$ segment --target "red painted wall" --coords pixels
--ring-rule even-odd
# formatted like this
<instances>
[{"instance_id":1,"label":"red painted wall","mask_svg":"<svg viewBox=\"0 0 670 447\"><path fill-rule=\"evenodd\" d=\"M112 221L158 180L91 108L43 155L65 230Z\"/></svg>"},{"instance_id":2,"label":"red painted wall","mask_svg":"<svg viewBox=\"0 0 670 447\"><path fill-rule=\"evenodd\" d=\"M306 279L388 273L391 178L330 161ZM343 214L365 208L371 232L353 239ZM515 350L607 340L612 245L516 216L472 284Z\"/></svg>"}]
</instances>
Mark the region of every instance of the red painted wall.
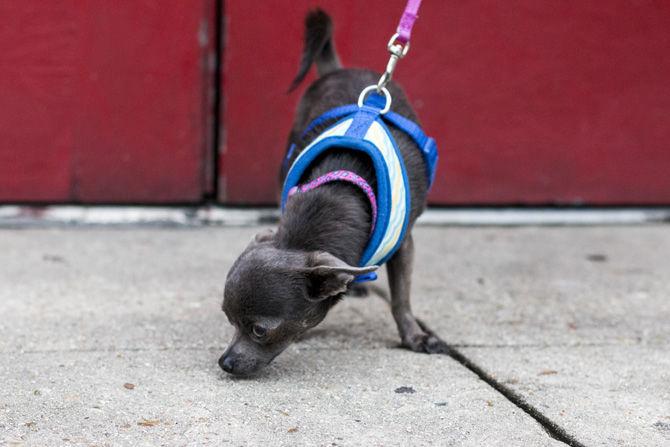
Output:
<instances>
[{"instance_id":1,"label":"red painted wall","mask_svg":"<svg viewBox=\"0 0 670 447\"><path fill-rule=\"evenodd\" d=\"M192 0L110 1L106 0L18 1L0 0L0 201L89 202L165 202L198 201L212 186L212 116L215 0Z\"/></svg>"},{"instance_id":2,"label":"red painted wall","mask_svg":"<svg viewBox=\"0 0 670 447\"><path fill-rule=\"evenodd\" d=\"M670 2L637 0L494 1L486 0L452 1L425 0L415 29L409 56L400 63L396 77L408 92L428 132L436 137L442 153L437 178L431 197L433 203L448 204L670 204ZM384 47L404 6L404 0L327 0L321 1L289 0L264 2L227 1L225 10L227 26L223 85L225 127L220 168L220 199L229 203L273 203L276 197L278 170L298 94L285 95L299 61L302 44L302 19L308 8L320 4L335 18L337 46L345 65L384 68L387 55Z\"/></svg>"},{"instance_id":3,"label":"red painted wall","mask_svg":"<svg viewBox=\"0 0 670 447\"><path fill-rule=\"evenodd\" d=\"M57 2L0 0L0 201L27 202L199 203L219 182L219 200L233 204L267 204L275 202L278 170L299 92L284 94L297 68L302 48L303 18L308 9L320 4L334 16L338 49L346 65L383 68L387 58L385 44L402 10L405 0L271 0L260 2L229 0L64 0ZM400 63L396 78L405 86L427 130L438 140L442 156L431 200L437 204L670 204L670 57L670 3L651 0L469 1L425 0L414 33L410 55ZM221 85L215 85L215 29L218 1L222 1L225 18ZM218 124L220 133L219 177L214 179L214 131ZM220 123L213 122L213 103L217 87L223 100Z\"/></svg>"}]
</instances>

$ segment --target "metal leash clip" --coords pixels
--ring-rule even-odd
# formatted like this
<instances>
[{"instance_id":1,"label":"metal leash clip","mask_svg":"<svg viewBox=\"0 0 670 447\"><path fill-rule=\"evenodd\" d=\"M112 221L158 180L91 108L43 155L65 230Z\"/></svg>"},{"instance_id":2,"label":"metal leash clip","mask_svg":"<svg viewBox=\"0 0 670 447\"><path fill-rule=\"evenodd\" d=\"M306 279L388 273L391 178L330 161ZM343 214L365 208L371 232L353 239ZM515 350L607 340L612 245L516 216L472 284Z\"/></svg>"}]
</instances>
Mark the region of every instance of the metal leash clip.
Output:
<instances>
[{"instance_id":1,"label":"metal leash clip","mask_svg":"<svg viewBox=\"0 0 670 447\"><path fill-rule=\"evenodd\" d=\"M403 45L398 40L399 34L395 33L390 39L387 45L387 49L391 55L387 64L385 71L380 78L377 84L377 92L381 93L383 88L385 88L392 78L393 73L399 60L403 58L409 52L410 45L409 41Z\"/></svg>"}]
</instances>

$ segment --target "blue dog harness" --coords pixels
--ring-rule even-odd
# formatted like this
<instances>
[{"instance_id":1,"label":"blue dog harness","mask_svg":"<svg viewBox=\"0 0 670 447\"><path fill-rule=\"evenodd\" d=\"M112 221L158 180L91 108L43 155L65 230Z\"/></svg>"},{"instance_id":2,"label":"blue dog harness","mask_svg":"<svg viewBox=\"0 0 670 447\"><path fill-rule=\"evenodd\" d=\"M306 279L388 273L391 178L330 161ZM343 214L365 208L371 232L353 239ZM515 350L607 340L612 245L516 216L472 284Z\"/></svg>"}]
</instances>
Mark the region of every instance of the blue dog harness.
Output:
<instances>
[{"instance_id":1,"label":"blue dog harness","mask_svg":"<svg viewBox=\"0 0 670 447\"><path fill-rule=\"evenodd\" d=\"M387 125L391 125L408 135L416 144L421 152L426 164L428 188L432 186L434 180L438 154L435 141L426 135L416 123L390 110L390 96L384 88L385 97L377 93L373 93L363 102L337 107L328 111L311 122L303 133L303 137L317 126L333 120L337 121L314 139L296 158L288 171L282 190L281 205L283 211L291 191L295 189L314 160L326 151L333 148L360 151L368 155L374 167L377 184L376 194L378 203L377 220L358 266L382 265L394 254L401 245L408 225L411 207L407 172L402 157ZM358 276L357 281L376 280L376 273ZM290 148L283 163L287 164L296 150L295 143Z\"/></svg>"}]
</instances>

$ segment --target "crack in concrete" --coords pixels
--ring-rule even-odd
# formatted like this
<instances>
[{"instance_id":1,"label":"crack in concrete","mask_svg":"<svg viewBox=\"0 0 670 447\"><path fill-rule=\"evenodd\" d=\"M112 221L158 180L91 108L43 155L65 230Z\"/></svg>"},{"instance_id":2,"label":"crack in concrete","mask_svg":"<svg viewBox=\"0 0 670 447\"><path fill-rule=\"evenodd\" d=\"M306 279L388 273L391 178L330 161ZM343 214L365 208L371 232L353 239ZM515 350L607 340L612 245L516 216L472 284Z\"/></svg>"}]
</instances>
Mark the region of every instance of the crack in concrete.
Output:
<instances>
[{"instance_id":1,"label":"crack in concrete","mask_svg":"<svg viewBox=\"0 0 670 447\"><path fill-rule=\"evenodd\" d=\"M514 405L522 410L540 424L550 437L573 447L586 447L582 443L577 440L562 427L545 415L534 406L524 399L524 397L495 379L482 368L467 357L452 345L449 345L449 355L467 369L474 373L482 380L503 396Z\"/></svg>"},{"instance_id":2,"label":"crack in concrete","mask_svg":"<svg viewBox=\"0 0 670 447\"><path fill-rule=\"evenodd\" d=\"M417 319L417 321L424 332L429 335L432 340L426 348L426 352L433 354L440 354L447 355L459 363L464 367L479 377L483 381L504 397L511 403L523 411L536 421L547 433L550 437L569 446L576 447L586 447L563 428L544 414L538 409L525 400L524 397L497 380L477 364L466 356L454 345L450 345L444 341L422 321Z\"/></svg>"}]
</instances>

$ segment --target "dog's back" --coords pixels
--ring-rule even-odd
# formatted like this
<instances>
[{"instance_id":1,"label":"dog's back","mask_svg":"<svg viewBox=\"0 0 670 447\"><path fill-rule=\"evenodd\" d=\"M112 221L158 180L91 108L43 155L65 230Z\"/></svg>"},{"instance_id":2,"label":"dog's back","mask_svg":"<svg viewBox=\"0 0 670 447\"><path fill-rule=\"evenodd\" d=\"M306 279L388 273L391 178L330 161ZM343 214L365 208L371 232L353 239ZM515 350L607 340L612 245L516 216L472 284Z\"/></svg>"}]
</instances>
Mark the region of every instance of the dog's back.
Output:
<instances>
[{"instance_id":1,"label":"dog's back","mask_svg":"<svg viewBox=\"0 0 670 447\"><path fill-rule=\"evenodd\" d=\"M333 25L331 19L324 11L318 9L309 13L305 21L305 46L299 71L289 90L295 89L307 74L312 64L315 63L319 78L309 86L300 101L292 130L289 137L288 147L295 143L296 150L289 161L288 166L309 143L333 122L326 122L314 128L303 139L302 135L309 123L327 111L339 106L356 103L363 88L377 84L380 74L364 69L343 69L340 64L333 40ZM401 153L407 171L411 201L410 226L425 208L427 188L426 165L418 147L405 133L399 131L391 126L390 129ZM354 171L363 176L375 188L376 182L371 161L364 155L345 150L340 153L329 153L314 166L313 170L324 171L354 167ZM419 123L417 117L410 105L403 91L396 83L392 82L387 85L392 97L391 110L413 121ZM283 168L281 175L282 183L287 171ZM310 176L314 172L307 172L305 176Z\"/></svg>"}]
</instances>

